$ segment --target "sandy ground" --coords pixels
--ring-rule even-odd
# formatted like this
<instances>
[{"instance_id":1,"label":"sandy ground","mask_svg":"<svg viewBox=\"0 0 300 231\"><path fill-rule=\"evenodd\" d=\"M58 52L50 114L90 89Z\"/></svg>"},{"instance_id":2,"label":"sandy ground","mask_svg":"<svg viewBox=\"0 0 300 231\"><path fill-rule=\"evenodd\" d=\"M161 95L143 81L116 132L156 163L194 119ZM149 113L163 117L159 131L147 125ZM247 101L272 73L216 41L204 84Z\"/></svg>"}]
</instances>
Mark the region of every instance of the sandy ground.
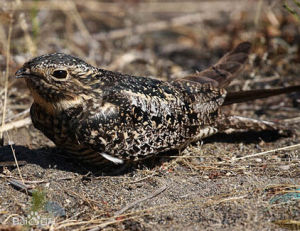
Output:
<instances>
[{"instance_id":1,"label":"sandy ground","mask_svg":"<svg viewBox=\"0 0 300 231\"><path fill-rule=\"evenodd\" d=\"M299 92L232 106L224 108L224 113L246 116L253 118L274 121L284 124L291 130L291 136L282 136L276 132L237 131L231 134L219 134L190 145L181 153L173 152L165 153L129 166L104 166L100 168L84 165L75 160L66 157L40 132L30 125L4 132L4 145L0 149L0 224L0 230L40 229L49 230L250 230L274 230L299 229L300 206L299 199L300 175L300 129L299 117L300 109ZM24 1L19 5L12 6L7 2L1 6L2 23L0 29L0 70L6 70L7 45L11 44L6 115L6 125L28 118L27 110L33 101L23 81L14 79L14 73L26 60L36 55L59 51L79 56L100 67L125 73L163 79L178 78L204 68L213 63L240 41L248 40L253 43L252 54L244 72L232 83L231 90L278 87L299 84L300 41L299 22L283 8L279 1L215 1L187 2L164 2L132 1L107 3L92 1L83 2L76 1L61 5L48 1ZM5 82L0 80L0 106L4 108ZM12 34L10 44L7 40L10 23L9 13L13 13ZM20 167L16 168L13 151ZM20 190L18 186L27 187L27 192ZM295 5L288 2L295 10ZM3 109L0 113L2 119Z\"/></svg>"}]
</instances>

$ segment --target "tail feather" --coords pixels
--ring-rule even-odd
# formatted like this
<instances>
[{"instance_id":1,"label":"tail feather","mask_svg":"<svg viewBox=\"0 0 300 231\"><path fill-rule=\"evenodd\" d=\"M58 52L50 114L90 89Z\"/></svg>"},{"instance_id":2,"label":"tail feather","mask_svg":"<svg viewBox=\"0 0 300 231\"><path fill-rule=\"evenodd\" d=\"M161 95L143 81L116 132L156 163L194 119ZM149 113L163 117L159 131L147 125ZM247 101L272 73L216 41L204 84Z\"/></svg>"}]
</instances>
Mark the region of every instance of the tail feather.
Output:
<instances>
[{"instance_id":1,"label":"tail feather","mask_svg":"<svg viewBox=\"0 0 300 231\"><path fill-rule=\"evenodd\" d=\"M288 93L300 91L300 85L295 85L297 86L293 86L275 89L262 89L245 91L233 92L228 92L224 101L223 105L229 105L231 104L244 102L257 99L266 98L272 96Z\"/></svg>"},{"instance_id":2,"label":"tail feather","mask_svg":"<svg viewBox=\"0 0 300 231\"><path fill-rule=\"evenodd\" d=\"M233 50L225 55L214 65L200 72L193 75L184 77L184 78L180 80L186 80L195 82L200 83L211 83L215 87L222 88L227 87L232 80L236 77L239 71L247 60L252 45L248 42L242 42Z\"/></svg>"},{"instance_id":3,"label":"tail feather","mask_svg":"<svg viewBox=\"0 0 300 231\"><path fill-rule=\"evenodd\" d=\"M187 76L178 81L187 81L194 82L202 84L206 83L210 83L213 87L218 88L226 88L230 83L237 75L244 65L248 58L251 47L251 43L247 42L242 42L234 49L230 52L226 54L214 65L200 72L193 75ZM295 92L300 90L300 85L276 89L266 89L245 91L233 92L228 92L225 99L223 105L227 105L231 104L244 102L246 101L264 98L281 94Z\"/></svg>"}]
</instances>

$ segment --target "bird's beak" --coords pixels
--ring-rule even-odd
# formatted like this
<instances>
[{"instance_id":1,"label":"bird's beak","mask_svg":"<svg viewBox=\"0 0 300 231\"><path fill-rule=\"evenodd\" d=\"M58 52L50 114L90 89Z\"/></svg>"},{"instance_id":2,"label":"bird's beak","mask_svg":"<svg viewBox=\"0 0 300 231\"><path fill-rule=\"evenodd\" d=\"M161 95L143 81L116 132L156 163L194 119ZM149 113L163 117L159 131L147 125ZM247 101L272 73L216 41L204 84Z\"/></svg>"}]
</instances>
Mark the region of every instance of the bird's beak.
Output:
<instances>
[{"instance_id":1,"label":"bird's beak","mask_svg":"<svg viewBox=\"0 0 300 231\"><path fill-rule=\"evenodd\" d=\"M29 77L30 75L30 70L29 68L25 68L24 67L20 68L16 73L15 72L16 78L20 78Z\"/></svg>"}]
</instances>

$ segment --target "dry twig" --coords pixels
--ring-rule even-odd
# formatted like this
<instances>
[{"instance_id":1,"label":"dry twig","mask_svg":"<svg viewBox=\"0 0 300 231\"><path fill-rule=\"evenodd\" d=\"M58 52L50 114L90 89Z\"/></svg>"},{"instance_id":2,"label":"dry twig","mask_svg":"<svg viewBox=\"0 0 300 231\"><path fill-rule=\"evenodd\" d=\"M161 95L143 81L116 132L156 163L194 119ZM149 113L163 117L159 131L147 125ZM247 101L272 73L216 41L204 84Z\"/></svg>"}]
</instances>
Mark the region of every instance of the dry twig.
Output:
<instances>
[{"instance_id":1,"label":"dry twig","mask_svg":"<svg viewBox=\"0 0 300 231\"><path fill-rule=\"evenodd\" d=\"M90 231L96 231L100 230L108 225L112 224L120 221L116 221L116 217L120 216L122 214L129 209L140 203L144 201L152 198L158 195L167 189L167 187L169 186L165 185L164 186L157 190L153 193L143 198L137 200L131 203L130 203L126 206L120 210L114 213L114 217L103 223L98 226L95 227L91 229L88 230ZM132 217L131 218L132 220Z\"/></svg>"},{"instance_id":2,"label":"dry twig","mask_svg":"<svg viewBox=\"0 0 300 231\"><path fill-rule=\"evenodd\" d=\"M198 13L181 16L172 18L171 20L163 20L155 22L152 22L135 26L133 27L127 27L123 29L120 29L112 30L108 32L102 32L92 36L98 40L104 41L110 39L119 39L127 36L147 33L155 31L158 31L173 27L186 25L189 24L199 23L210 19L215 18L215 16L211 14L209 13L211 12L204 12L202 13Z\"/></svg>"},{"instance_id":3,"label":"dry twig","mask_svg":"<svg viewBox=\"0 0 300 231\"><path fill-rule=\"evenodd\" d=\"M237 158L233 157L232 160L233 161L245 159L264 155L271 153L277 152L278 151L287 150L291 149L300 148L300 144L295 144L297 145L292 145L276 149L274 149L267 151L256 153L252 154Z\"/></svg>"},{"instance_id":4,"label":"dry twig","mask_svg":"<svg viewBox=\"0 0 300 231\"><path fill-rule=\"evenodd\" d=\"M158 195L167 189L167 187L169 186L165 185L164 186L157 190L153 193L149 195L148 195L145 197L137 200L131 203L130 203L126 206L120 210L114 213L114 216L118 216L122 214L129 209L140 203L144 201L152 198Z\"/></svg>"},{"instance_id":5,"label":"dry twig","mask_svg":"<svg viewBox=\"0 0 300 231\"><path fill-rule=\"evenodd\" d=\"M23 111L10 117L5 120L6 123L19 117L21 117L29 113L30 112L30 108L28 108Z\"/></svg>"},{"instance_id":6,"label":"dry twig","mask_svg":"<svg viewBox=\"0 0 300 231\"><path fill-rule=\"evenodd\" d=\"M19 128L30 125L32 123L30 117L29 117L16 121L6 124L0 128L0 132L5 132L10 130Z\"/></svg>"},{"instance_id":7,"label":"dry twig","mask_svg":"<svg viewBox=\"0 0 300 231\"><path fill-rule=\"evenodd\" d=\"M10 21L8 35L7 43L6 60L6 69L5 78L4 99L2 117L2 128L0 131L0 143L4 144L3 143L3 129L5 125L5 120L7 103L8 85L9 68L10 52L10 44L12 31L13 15L11 12L10 17Z\"/></svg>"},{"instance_id":8,"label":"dry twig","mask_svg":"<svg viewBox=\"0 0 300 231\"><path fill-rule=\"evenodd\" d=\"M21 191L22 192L27 192L25 193L29 195L32 196L32 192L33 192L28 186L21 182L17 180L13 179L9 179L8 182L15 188Z\"/></svg>"}]
</instances>

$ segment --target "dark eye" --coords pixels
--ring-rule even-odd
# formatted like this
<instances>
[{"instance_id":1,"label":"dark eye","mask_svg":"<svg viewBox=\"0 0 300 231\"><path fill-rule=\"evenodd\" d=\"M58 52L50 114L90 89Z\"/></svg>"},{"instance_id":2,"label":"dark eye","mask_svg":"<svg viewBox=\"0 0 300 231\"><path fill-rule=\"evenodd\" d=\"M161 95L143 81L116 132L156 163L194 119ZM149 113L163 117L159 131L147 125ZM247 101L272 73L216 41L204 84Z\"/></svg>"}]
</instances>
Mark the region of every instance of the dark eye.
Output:
<instances>
[{"instance_id":1,"label":"dark eye","mask_svg":"<svg viewBox=\"0 0 300 231\"><path fill-rule=\"evenodd\" d=\"M57 78L62 79L67 77L67 71L63 70L55 70L52 74L53 76Z\"/></svg>"}]
</instances>

